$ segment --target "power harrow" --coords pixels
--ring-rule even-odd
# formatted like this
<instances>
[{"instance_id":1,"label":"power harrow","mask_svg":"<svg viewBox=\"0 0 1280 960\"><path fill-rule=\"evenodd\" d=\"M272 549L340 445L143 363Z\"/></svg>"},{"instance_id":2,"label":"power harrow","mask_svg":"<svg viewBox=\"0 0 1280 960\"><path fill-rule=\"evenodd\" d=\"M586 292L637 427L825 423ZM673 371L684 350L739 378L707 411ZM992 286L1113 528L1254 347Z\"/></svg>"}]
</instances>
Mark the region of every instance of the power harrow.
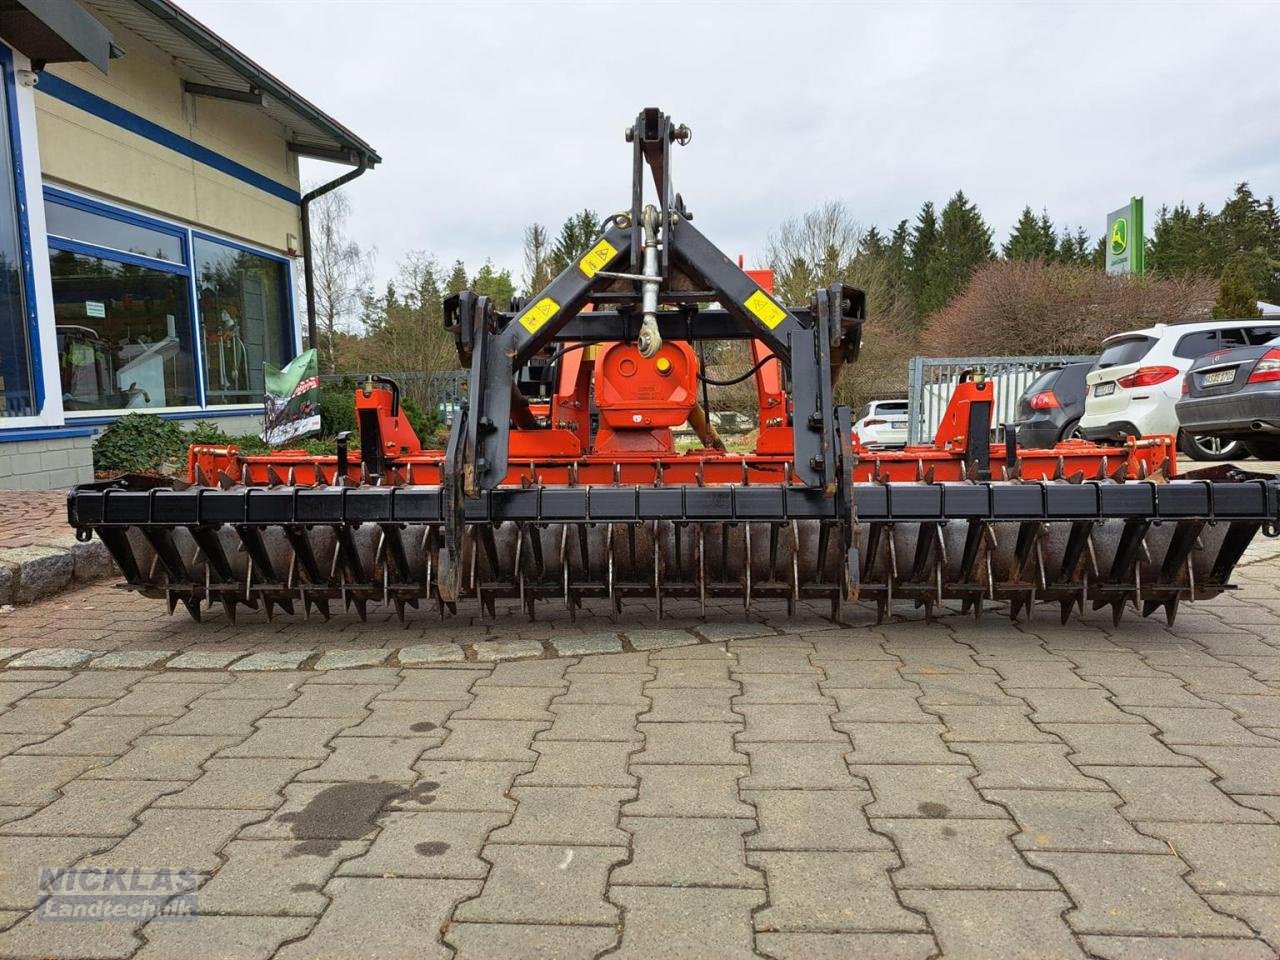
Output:
<instances>
[{"instance_id":1,"label":"power harrow","mask_svg":"<svg viewBox=\"0 0 1280 960\"><path fill-rule=\"evenodd\" d=\"M1010 428L992 424L994 386L977 374L958 386L932 443L890 452L863 449L834 393L838 376L858 356L865 316L864 292L839 282L814 291L807 304L787 307L773 293L770 273L744 271L700 233L671 181L673 147L688 142L690 132L657 109L645 109L627 131L633 165L631 208L608 218L591 248L534 296L505 306L468 291L447 298L444 313L469 385L444 451L424 449L402 412L396 383L373 375L355 392L359 449L341 435L335 456L314 456L298 450L246 456L234 447L192 446L186 483L132 478L81 485L69 493L69 520L82 540L100 536L130 587L192 613L218 602L233 619L239 606L327 615L336 601L364 616L371 601L404 611L424 600L452 612L469 600L493 617L500 599L535 612L540 600L564 603L572 613L592 600L618 611L637 599L661 616L667 601L736 597L744 604L828 602L837 620L848 602L871 602L882 619L896 600L932 613L949 602L980 615L986 605L1003 601L1014 619L1038 602L1058 603L1064 623L1074 607L1175 615L1180 602L1218 595L1255 534L1277 535L1280 480L1223 468L1178 478L1173 437L1134 439L1111 447L1071 440L1049 450L1019 449ZM759 404L759 432L751 452L726 451L709 416L701 350L708 341L746 340ZM671 430L688 422L699 443L679 451ZM653 175L652 202L646 202L646 168Z\"/></svg>"}]
</instances>

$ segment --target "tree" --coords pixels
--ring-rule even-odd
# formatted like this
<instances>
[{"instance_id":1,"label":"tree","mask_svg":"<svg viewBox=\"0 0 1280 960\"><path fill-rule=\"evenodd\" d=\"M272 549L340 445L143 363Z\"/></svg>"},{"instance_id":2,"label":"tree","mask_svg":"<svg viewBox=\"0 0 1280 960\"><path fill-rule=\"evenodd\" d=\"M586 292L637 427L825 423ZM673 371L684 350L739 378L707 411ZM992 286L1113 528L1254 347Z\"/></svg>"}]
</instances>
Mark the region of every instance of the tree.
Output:
<instances>
[{"instance_id":1,"label":"tree","mask_svg":"<svg viewBox=\"0 0 1280 960\"><path fill-rule=\"evenodd\" d=\"M551 253L549 240L546 228L540 224L534 223L525 228L523 243L524 265L524 273L522 277L522 291L524 296L531 297L546 287L554 277L551 266Z\"/></svg>"},{"instance_id":2,"label":"tree","mask_svg":"<svg viewBox=\"0 0 1280 960\"><path fill-rule=\"evenodd\" d=\"M837 201L830 201L798 217L783 222L778 229L769 235L766 242L766 259L774 274L775 291L784 302L792 304L807 304L814 290L840 280L847 280L852 264L864 238L863 231L845 204Z\"/></svg>"},{"instance_id":3,"label":"tree","mask_svg":"<svg viewBox=\"0 0 1280 960\"><path fill-rule=\"evenodd\" d=\"M907 259L909 288L913 301L919 309L924 293L929 265L936 252L938 241L938 228L934 204L930 201L925 201L916 219L916 223L911 233Z\"/></svg>"},{"instance_id":4,"label":"tree","mask_svg":"<svg viewBox=\"0 0 1280 960\"><path fill-rule=\"evenodd\" d=\"M556 276L588 251L600 234L600 217L588 208L566 219L552 248L550 259L551 276Z\"/></svg>"},{"instance_id":5,"label":"tree","mask_svg":"<svg viewBox=\"0 0 1280 960\"><path fill-rule=\"evenodd\" d=\"M924 316L944 306L963 289L977 268L993 258L992 233L974 204L970 202L963 192L958 190L944 207L940 221L936 250L928 264L925 276L925 285L918 301L918 307Z\"/></svg>"},{"instance_id":6,"label":"tree","mask_svg":"<svg viewBox=\"0 0 1280 960\"><path fill-rule=\"evenodd\" d=\"M1235 253L1229 260L1220 278L1218 297L1213 309L1214 318L1232 319L1258 317L1262 315L1258 302L1274 272L1274 267L1265 250L1260 247L1252 251Z\"/></svg>"},{"instance_id":7,"label":"tree","mask_svg":"<svg viewBox=\"0 0 1280 960\"><path fill-rule=\"evenodd\" d=\"M316 197L310 205L311 253L318 343L311 345L317 347L322 366L328 372L336 372L338 360L336 348L339 334L345 331L361 313L367 288L372 276L372 252L366 254L357 242L347 236L347 224L350 214L349 199L340 189Z\"/></svg>"},{"instance_id":8,"label":"tree","mask_svg":"<svg viewBox=\"0 0 1280 960\"><path fill-rule=\"evenodd\" d=\"M463 261L459 259L455 261L452 269L444 285L445 293L452 294L468 289L469 285L467 273Z\"/></svg>"},{"instance_id":9,"label":"tree","mask_svg":"<svg viewBox=\"0 0 1280 960\"><path fill-rule=\"evenodd\" d=\"M1073 232L1068 228L1064 227L1058 245L1054 260L1061 263L1080 265L1089 265L1092 257L1092 243L1087 231L1083 227L1079 227Z\"/></svg>"},{"instance_id":10,"label":"tree","mask_svg":"<svg viewBox=\"0 0 1280 960\"><path fill-rule=\"evenodd\" d=\"M1023 210L1007 242L1002 245L1002 252L1005 258L1011 260L1054 260L1057 254L1057 242L1053 226L1046 211L1038 218L1034 215L1029 204Z\"/></svg>"},{"instance_id":11,"label":"tree","mask_svg":"<svg viewBox=\"0 0 1280 960\"><path fill-rule=\"evenodd\" d=\"M515 296L515 286L508 270L497 271L491 259L487 259L471 282L471 289L478 294L490 297L497 310L508 311L511 299Z\"/></svg>"}]
</instances>

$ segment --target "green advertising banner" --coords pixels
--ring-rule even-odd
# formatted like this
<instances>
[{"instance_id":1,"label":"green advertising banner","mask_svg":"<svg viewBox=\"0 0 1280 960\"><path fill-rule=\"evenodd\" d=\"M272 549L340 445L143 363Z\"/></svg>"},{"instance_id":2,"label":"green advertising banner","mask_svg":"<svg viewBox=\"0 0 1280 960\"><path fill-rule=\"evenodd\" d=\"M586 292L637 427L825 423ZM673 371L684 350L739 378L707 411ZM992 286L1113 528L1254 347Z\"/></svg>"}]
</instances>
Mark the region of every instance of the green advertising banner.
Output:
<instances>
[{"instance_id":1,"label":"green advertising banner","mask_svg":"<svg viewBox=\"0 0 1280 960\"><path fill-rule=\"evenodd\" d=\"M1105 240L1106 258L1106 273L1111 274L1143 274L1145 270L1145 237L1143 219L1143 197L1133 197L1128 205L1108 214Z\"/></svg>"},{"instance_id":2,"label":"green advertising banner","mask_svg":"<svg viewBox=\"0 0 1280 960\"><path fill-rule=\"evenodd\" d=\"M309 349L301 354L282 369L264 363L265 400L263 440L274 447L306 435L319 432L321 425L317 350Z\"/></svg>"}]
</instances>

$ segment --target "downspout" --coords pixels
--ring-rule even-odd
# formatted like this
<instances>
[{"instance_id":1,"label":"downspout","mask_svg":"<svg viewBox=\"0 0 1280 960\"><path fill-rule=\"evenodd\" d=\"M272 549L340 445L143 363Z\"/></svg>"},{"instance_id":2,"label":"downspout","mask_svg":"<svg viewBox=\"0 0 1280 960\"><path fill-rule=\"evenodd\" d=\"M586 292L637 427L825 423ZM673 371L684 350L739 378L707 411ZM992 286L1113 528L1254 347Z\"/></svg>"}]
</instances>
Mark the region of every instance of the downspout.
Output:
<instances>
[{"instance_id":1,"label":"downspout","mask_svg":"<svg viewBox=\"0 0 1280 960\"><path fill-rule=\"evenodd\" d=\"M309 204L315 199L342 186L363 174L369 167L368 158L361 153L355 169L332 181L321 185L304 195L301 200L301 229L303 237L303 263L309 347L318 348L315 295L309 211Z\"/></svg>"}]
</instances>

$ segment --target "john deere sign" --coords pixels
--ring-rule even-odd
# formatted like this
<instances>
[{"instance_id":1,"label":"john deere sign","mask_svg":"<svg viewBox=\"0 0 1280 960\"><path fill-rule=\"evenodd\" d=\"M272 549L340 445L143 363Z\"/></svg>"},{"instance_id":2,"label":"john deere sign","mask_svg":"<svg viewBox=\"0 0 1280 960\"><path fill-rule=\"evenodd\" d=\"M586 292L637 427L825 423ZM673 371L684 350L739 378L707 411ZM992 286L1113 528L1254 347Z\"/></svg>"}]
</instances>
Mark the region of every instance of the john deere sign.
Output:
<instances>
[{"instance_id":1,"label":"john deere sign","mask_svg":"<svg viewBox=\"0 0 1280 960\"><path fill-rule=\"evenodd\" d=\"M1106 239L1106 273L1125 273L1142 274L1145 270L1143 212L1143 197L1133 197L1128 205L1108 214Z\"/></svg>"}]
</instances>

